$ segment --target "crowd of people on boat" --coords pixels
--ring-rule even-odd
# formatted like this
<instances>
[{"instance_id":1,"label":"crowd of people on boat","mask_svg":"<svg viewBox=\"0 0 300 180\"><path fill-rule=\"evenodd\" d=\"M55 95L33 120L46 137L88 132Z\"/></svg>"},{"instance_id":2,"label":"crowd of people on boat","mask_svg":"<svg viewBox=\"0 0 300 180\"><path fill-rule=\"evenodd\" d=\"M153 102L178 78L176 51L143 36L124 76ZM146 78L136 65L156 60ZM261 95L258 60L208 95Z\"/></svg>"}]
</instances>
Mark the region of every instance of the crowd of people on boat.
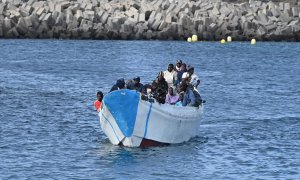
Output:
<instances>
[{"instance_id":1,"label":"crowd of people on boat","mask_svg":"<svg viewBox=\"0 0 300 180\"><path fill-rule=\"evenodd\" d=\"M189 65L188 67L182 60L177 60L176 65L170 64L168 65L167 70L159 72L155 80L153 80L151 84L147 84L143 85L139 76L125 82L124 78L118 79L112 87L109 92L122 89L127 89L139 91L142 95L140 99L152 102L157 102L163 104L168 104L178 106L190 106L199 107L203 102L200 94L197 89L200 83L200 79L198 77L194 72L194 67ZM100 90L97 94L97 99L94 103L95 108L99 111L101 107L101 103L103 98L103 94Z\"/></svg>"}]
</instances>

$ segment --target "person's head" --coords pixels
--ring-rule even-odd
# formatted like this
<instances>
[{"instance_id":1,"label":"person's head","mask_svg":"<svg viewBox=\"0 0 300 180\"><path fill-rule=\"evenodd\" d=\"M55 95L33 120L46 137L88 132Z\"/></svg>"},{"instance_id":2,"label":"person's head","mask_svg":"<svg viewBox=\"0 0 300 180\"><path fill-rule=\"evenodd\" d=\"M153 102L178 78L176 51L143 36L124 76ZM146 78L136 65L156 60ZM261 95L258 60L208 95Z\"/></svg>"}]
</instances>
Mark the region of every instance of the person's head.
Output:
<instances>
[{"instance_id":1,"label":"person's head","mask_svg":"<svg viewBox=\"0 0 300 180\"><path fill-rule=\"evenodd\" d=\"M181 68L182 64L182 60L177 60L176 65L177 68Z\"/></svg>"},{"instance_id":2,"label":"person's head","mask_svg":"<svg viewBox=\"0 0 300 180\"><path fill-rule=\"evenodd\" d=\"M158 81L162 81L164 79L164 75L163 72L159 72L158 76L157 77Z\"/></svg>"},{"instance_id":3,"label":"person's head","mask_svg":"<svg viewBox=\"0 0 300 180\"><path fill-rule=\"evenodd\" d=\"M186 64L184 63L182 63L181 68L182 71L186 72L187 71Z\"/></svg>"},{"instance_id":4,"label":"person's head","mask_svg":"<svg viewBox=\"0 0 300 180\"><path fill-rule=\"evenodd\" d=\"M188 70L188 72L192 75L194 72L194 67L190 66Z\"/></svg>"},{"instance_id":5,"label":"person's head","mask_svg":"<svg viewBox=\"0 0 300 180\"><path fill-rule=\"evenodd\" d=\"M168 92L172 97L174 93L174 91L172 87L169 87Z\"/></svg>"},{"instance_id":6,"label":"person's head","mask_svg":"<svg viewBox=\"0 0 300 180\"><path fill-rule=\"evenodd\" d=\"M174 65L173 64L169 64L168 67L168 71L171 72L173 71L174 67Z\"/></svg>"},{"instance_id":7,"label":"person's head","mask_svg":"<svg viewBox=\"0 0 300 180\"><path fill-rule=\"evenodd\" d=\"M134 85L136 85L140 83L140 77L138 76L134 78L133 77Z\"/></svg>"},{"instance_id":8,"label":"person's head","mask_svg":"<svg viewBox=\"0 0 300 180\"><path fill-rule=\"evenodd\" d=\"M154 91L155 91L158 86L157 82L155 81L153 81L151 86L151 90Z\"/></svg>"},{"instance_id":9,"label":"person's head","mask_svg":"<svg viewBox=\"0 0 300 180\"><path fill-rule=\"evenodd\" d=\"M98 91L97 94L97 100L101 102L103 98L103 93L100 91Z\"/></svg>"},{"instance_id":10,"label":"person's head","mask_svg":"<svg viewBox=\"0 0 300 180\"><path fill-rule=\"evenodd\" d=\"M116 83L116 85L119 89L123 89L125 86L125 81L122 77L122 79L118 79Z\"/></svg>"}]
</instances>

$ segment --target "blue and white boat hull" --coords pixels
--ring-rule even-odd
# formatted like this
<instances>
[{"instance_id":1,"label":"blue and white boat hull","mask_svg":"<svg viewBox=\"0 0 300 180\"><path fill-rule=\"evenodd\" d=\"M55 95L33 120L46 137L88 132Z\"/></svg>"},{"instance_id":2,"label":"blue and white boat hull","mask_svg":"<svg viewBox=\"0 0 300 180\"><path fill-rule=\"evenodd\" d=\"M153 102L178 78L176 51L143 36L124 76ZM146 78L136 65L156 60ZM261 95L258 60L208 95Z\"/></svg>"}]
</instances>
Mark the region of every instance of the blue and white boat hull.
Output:
<instances>
[{"instance_id":1,"label":"blue and white boat hull","mask_svg":"<svg viewBox=\"0 0 300 180\"><path fill-rule=\"evenodd\" d=\"M181 143L187 141L198 134L200 123L200 117L203 112L203 105L199 108L193 107L181 107L167 104L151 103L140 99L140 92L125 89L123 90L114 91L104 96L102 103L102 109L99 113L101 128L113 145L122 145L130 147L137 147L142 146L145 140L163 143Z\"/></svg>"}]
</instances>

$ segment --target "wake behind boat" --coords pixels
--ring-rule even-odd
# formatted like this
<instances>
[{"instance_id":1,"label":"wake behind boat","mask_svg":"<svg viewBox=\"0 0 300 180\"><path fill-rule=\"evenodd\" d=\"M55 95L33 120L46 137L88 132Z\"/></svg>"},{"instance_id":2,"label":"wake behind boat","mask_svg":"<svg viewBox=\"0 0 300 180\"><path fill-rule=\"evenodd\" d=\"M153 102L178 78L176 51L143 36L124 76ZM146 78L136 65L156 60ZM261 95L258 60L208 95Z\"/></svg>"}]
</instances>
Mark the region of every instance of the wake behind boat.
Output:
<instances>
[{"instance_id":1,"label":"wake behind boat","mask_svg":"<svg viewBox=\"0 0 300 180\"><path fill-rule=\"evenodd\" d=\"M142 147L156 145L162 143L173 144L185 142L197 135L200 124L201 115L203 112L203 102L199 107L185 106L178 106L167 104L161 104L157 102L146 101L141 99L142 96L140 92L133 90L123 89L121 90L113 91L104 96L102 102L101 111L99 112L100 124L103 131L107 136L112 144L117 145L122 145L130 147Z\"/></svg>"}]
</instances>

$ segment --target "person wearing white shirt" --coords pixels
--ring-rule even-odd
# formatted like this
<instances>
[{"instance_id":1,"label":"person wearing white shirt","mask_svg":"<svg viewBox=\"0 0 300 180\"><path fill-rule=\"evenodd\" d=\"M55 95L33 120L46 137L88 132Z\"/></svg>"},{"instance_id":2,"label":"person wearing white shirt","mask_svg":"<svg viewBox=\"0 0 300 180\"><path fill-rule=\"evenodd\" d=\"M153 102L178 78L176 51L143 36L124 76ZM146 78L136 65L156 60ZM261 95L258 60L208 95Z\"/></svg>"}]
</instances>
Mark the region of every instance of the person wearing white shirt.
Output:
<instances>
[{"instance_id":1,"label":"person wearing white shirt","mask_svg":"<svg viewBox=\"0 0 300 180\"><path fill-rule=\"evenodd\" d=\"M189 67L188 71L184 73L183 72L182 79L184 80L188 80L188 82L190 82L197 90L199 83L200 85L200 80L196 74L194 72L194 67Z\"/></svg>"},{"instance_id":2,"label":"person wearing white shirt","mask_svg":"<svg viewBox=\"0 0 300 180\"><path fill-rule=\"evenodd\" d=\"M169 68L165 71L164 72L164 77L167 83L168 83L168 87L173 87L174 89L174 83L177 79L177 73L174 69L174 65L173 64L169 64L168 67Z\"/></svg>"},{"instance_id":3,"label":"person wearing white shirt","mask_svg":"<svg viewBox=\"0 0 300 180\"><path fill-rule=\"evenodd\" d=\"M200 84L200 80L196 74L194 72L194 67L190 67L188 70L189 75L190 79L190 83L197 89L199 84Z\"/></svg>"}]
</instances>

